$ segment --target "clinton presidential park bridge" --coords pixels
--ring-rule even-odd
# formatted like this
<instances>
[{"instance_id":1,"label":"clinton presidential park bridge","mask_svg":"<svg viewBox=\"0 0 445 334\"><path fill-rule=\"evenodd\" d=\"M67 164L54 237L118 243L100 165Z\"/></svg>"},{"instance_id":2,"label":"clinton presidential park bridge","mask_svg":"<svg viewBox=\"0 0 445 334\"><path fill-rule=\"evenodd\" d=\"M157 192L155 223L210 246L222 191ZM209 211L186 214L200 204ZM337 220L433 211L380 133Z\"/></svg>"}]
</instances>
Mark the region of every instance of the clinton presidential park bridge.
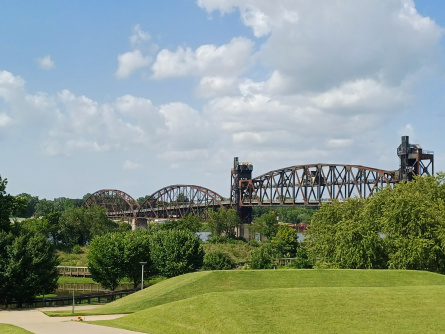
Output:
<instances>
[{"instance_id":1,"label":"clinton presidential park bridge","mask_svg":"<svg viewBox=\"0 0 445 334\"><path fill-rule=\"evenodd\" d=\"M392 186L398 182L412 180L415 175L434 175L434 152L423 150L418 144L409 144L409 136L403 136L401 145L397 148L397 153L400 159L399 169L391 171L357 165L323 164L298 165L274 170L256 177L252 178L253 165L249 163L241 163L235 157L231 177L230 198L225 198L212 190L196 185L170 185L155 192L141 205L133 198L123 191L106 189L95 192L85 201L84 206L88 207L98 205L106 208L108 217L112 219L124 219L131 223L132 228L146 226L148 220L163 219L174 219L181 218L191 213L205 219L209 209L216 210L220 208L234 208L244 223L251 223L252 213L252 208L258 206L318 206L324 202L331 202L335 199L341 201L351 197L367 198L383 187Z\"/></svg>"}]
</instances>

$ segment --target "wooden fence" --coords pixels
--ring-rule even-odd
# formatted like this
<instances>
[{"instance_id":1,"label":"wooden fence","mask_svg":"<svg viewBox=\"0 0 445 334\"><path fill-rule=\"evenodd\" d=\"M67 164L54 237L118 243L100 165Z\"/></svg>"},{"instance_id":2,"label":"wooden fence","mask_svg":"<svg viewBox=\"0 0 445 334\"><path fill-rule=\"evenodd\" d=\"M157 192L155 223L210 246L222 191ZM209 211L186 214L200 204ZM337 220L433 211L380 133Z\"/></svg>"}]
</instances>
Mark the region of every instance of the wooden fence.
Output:
<instances>
[{"instance_id":1,"label":"wooden fence","mask_svg":"<svg viewBox=\"0 0 445 334\"><path fill-rule=\"evenodd\" d=\"M60 276L66 276L85 277L90 277L91 275L88 267L84 267L66 266L57 266L58 271Z\"/></svg>"}]
</instances>

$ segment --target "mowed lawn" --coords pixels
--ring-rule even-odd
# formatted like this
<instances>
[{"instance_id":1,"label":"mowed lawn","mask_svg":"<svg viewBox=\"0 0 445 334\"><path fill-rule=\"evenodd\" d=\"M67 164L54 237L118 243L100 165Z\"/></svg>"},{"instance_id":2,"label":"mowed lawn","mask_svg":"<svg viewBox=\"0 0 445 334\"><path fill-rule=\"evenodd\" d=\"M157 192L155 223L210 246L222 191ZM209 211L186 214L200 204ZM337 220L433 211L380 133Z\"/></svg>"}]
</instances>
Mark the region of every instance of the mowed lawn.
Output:
<instances>
[{"instance_id":1,"label":"mowed lawn","mask_svg":"<svg viewBox=\"0 0 445 334\"><path fill-rule=\"evenodd\" d=\"M98 324L154 334L159 333L288 333L292 332L311 333L442 333L445 329L445 275L416 271L369 270L251 270L247 271L221 271L193 273L173 278L92 311L97 314L116 313L134 313L116 320L95 322Z\"/></svg>"},{"instance_id":2,"label":"mowed lawn","mask_svg":"<svg viewBox=\"0 0 445 334\"><path fill-rule=\"evenodd\" d=\"M8 324L0 323L0 333L5 334L32 334L32 333L22 328L12 325Z\"/></svg>"}]
</instances>

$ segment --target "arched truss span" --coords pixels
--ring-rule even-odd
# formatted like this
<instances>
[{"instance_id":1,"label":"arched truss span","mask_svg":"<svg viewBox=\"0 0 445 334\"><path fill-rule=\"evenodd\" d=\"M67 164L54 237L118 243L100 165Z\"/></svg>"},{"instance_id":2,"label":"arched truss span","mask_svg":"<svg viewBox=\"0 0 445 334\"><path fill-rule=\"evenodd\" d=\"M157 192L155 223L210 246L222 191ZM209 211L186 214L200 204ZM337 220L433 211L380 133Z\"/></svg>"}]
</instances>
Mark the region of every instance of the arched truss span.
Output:
<instances>
[{"instance_id":1,"label":"arched truss span","mask_svg":"<svg viewBox=\"0 0 445 334\"><path fill-rule=\"evenodd\" d=\"M96 205L106 208L108 217L112 218L127 217L136 217L137 212L139 208L139 205L136 200L126 193L120 190L116 190L104 189L96 192L89 196L82 206L89 207Z\"/></svg>"},{"instance_id":2,"label":"arched truss span","mask_svg":"<svg viewBox=\"0 0 445 334\"><path fill-rule=\"evenodd\" d=\"M389 171L355 165L323 164L294 166L272 171L252 179L240 181L240 195L239 202L240 206L280 205L284 206L307 205L319 205L323 202L331 202L335 199L341 201L351 197L367 198L384 186L392 186L398 182L398 171Z\"/></svg>"},{"instance_id":3,"label":"arched truss span","mask_svg":"<svg viewBox=\"0 0 445 334\"><path fill-rule=\"evenodd\" d=\"M161 189L152 194L141 206L137 215L138 217L153 218L181 218L186 216L191 213L200 217L205 218L209 209L215 209L230 206L230 201L225 199L220 195L209 189L194 185L172 185Z\"/></svg>"}]
</instances>

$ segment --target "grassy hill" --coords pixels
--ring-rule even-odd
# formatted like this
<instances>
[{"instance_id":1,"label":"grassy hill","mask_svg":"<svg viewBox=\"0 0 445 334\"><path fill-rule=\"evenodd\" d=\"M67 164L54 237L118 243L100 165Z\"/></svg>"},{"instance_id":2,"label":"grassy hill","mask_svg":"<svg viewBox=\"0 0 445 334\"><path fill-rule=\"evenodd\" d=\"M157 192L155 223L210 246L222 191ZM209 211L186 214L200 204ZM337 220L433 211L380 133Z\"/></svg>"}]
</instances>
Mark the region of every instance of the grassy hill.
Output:
<instances>
[{"instance_id":1,"label":"grassy hill","mask_svg":"<svg viewBox=\"0 0 445 334\"><path fill-rule=\"evenodd\" d=\"M144 290L92 311L97 314L122 313L134 313L117 320L98 322L98 324L155 334L160 333L287 333L291 332L314 333L427 333L442 332L445 325L445 276L427 272L410 271L368 270L251 270L247 271L221 271L193 273L169 279Z\"/></svg>"}]
</instances>

